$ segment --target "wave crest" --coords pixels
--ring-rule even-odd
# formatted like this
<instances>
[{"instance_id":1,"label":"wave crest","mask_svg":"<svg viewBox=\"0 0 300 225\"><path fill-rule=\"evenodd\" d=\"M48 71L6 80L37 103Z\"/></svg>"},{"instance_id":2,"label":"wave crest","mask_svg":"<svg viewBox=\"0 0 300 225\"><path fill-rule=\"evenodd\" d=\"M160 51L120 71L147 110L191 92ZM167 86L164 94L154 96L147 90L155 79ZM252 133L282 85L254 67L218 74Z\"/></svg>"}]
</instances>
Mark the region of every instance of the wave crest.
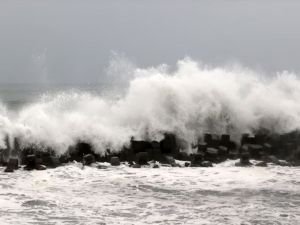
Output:
<instances>
[{"instance_id":1,"label":"wave crest","mask_svg":"<svg viewBox=\"0 0 300 225\"><path fill-rule=\"evenodd\" d=\"M166 66L161 66L154 68L136 68L131 72L134 78L129 81L129 85L124 94L115 98L83 92L61 92L54 95L45 95L35 102L23 108L19 112L10 113L1 105L0 110L0 145L5 145L5 136L18 137L23 147L30 144L52 147L59 153L64 153L70 145L74 145L79 140L84 140L90 142L98 153L104 153L107 148L117 152L125 145L129 143L131 137L142 138L160 139L165 131L174 133L187 143L192 143L206 132L222 134L228 133L237 138L243 133L263 129L270 132L283 133L299 129L300 125L300 80L296 75L285 72L268 78L252 71L241 68L210 68L202 66L190 59L185 59L177 62L177 67L173 72Z\"/></svg>"}]
</instances>

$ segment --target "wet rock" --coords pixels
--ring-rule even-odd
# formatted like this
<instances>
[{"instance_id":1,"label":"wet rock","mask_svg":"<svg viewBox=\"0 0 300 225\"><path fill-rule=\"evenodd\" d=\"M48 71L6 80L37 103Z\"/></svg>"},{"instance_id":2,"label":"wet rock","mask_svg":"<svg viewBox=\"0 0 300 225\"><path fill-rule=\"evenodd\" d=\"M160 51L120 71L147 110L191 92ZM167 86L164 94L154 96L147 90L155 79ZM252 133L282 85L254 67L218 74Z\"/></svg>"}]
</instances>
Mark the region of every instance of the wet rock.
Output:
<instances>
[{"instance_id":1,"label":"wet rock","mask_svg":"<svg viewBox=\"0 0 300 225\"><path fill-rule=\"evenodd\" d=\"M219 149L211 147L207 148L207 151L206 151L204 159L208 161L216 162L220 162Z\"/></svg>"},{"instance_id":2,"label":"wet rock","mask_svg":"<svg viewBox=\"0 0 300 225\"><path fill-rule=\"evenodd\" d=\"M130 167L134 165L134 162L133 161L129 161L128 163Z\"/></svg>"},{"instance_id":3,"label":"wet rock","mask_svg":"<svg viewBox=\"0 0 300 225\"><path fill-rule=\"evenodd\" d=\"M120 159L120 161L133 161L135 156L135 154L133 150L133 149L125 147L121 150L121 151L119 155ZM102 155L101 160L103 162L107 161L107 158L106 160L104 155L104 158ZM111 154L109 153L105 154L107 155L106 157Z\"/></svg>"},{"instance_id":4,"label":"wet rock","mask_svg":"<svg viewBox=\"0 0 300 225\"><path fill-rule=\"evenodd\" d=\"M61 165L59 158L54 156L51 156L49 161L47 162L46 166L51 168L55 168Z\"/></svg>"},{"instance_id":5,"label":"wet rock","mask_svg":"<svg viewBox=\"0 0 300 225\"><path fill-rule=\"evenodd\" d=\"M147 152L148 149L152 149L152 143L147 141L137 141L132 138L131 140L131 144L130 149L134 150L133 151L133 153L146 152Z\"/></svg>"},{"instance_id":6,"label":"wet rock","mask_svg":"<svg viewBox=\"0 0 300 225\"><path fill-rule=\"evenodd\" d=\"M218 146L219 152L221 155L226 155L228 152L228 147L221 145L223 146L219 146L219 148Z\"/></svg>"},{"instance_id":7,"label":"wet rock","mask_svg":"<svg viewBox=\"0 0 300 225\"><path fill-rule=\"evenodd\" d=\"M107 169L108 167L109 166L101 165L97 165L97 168L100 169Z\"/></svg>"},{"instance_id":8,"label":"wet rock","mask_svg":"<svg viewBox=\"0 0 300 225\"><path fill-rule=\"evenodd\" d=\"M202 142L198 143L198 152L206 152L208 146L206 142Z\"/></svg>"},{"instance_id":9,"label":"wet rock","mask_svg":"<svg viewBox=\"0 0 300 225\"><path fill-rule=\"evenodd\" d=\"M111 157L111 158L110 162L112 166L120 166L120 161L119 157L115 156L116 157Z\"/></svg>"},{"instance_id":10,"label":"wet rock","mask_svg":"<svg viewBox=\"0 0 300 225\"><path fill-rule=\"evenodd\" d=\"M42 156L42 162L39 164L42 164L50 168L55 168L61 165L61 162L59 157L54 156L50 154L46 154Z\"/></svg>"},{"instance_id":11,"label":"wet rock","mask_svg":"<svg viewBox=\"0 0 300 225\"><path fill-rule=\"evenodd\" d=\"M155 149L160 149L160 142L156 141L152 141L151 144L152 148Z\"/></svg>"},{"instance_id":12,"label":"wet rock","mask_svg":"<svg viewBox=\"0 0 300 225\"><path fill-rule=\"evenodd\" d=\"M268 166L266 162L265 161L261 161L263 162L256 163L255 166L260 167L267 167Z\"/></svg>"},{"instance_id":13,"label":"wet rock","mask_svg":"<svg viewBox=\"0 0 300 225\"><path fill-rule=\"evenodd\" d=\"M203 161L201 164L202 167L213 167L213 166L212 162L208 161Z\"/></svg>"},{"instance_id":14,"label":"wet rock","mask_svg":"<svg viewBox=\"0 0 300 225\"><path fill-rule=\"evenodd\" d=\"M204 142L208 144L206 145L209 147L215 148L220 145L220 141L221 141L219 136L215 134L206 133L205 135L204 133Z\"/></svg>"},{"instance_id":15,"label":"wet rock","mask_svg":"<svg viewBox=\"0 0 300 225\"><path fill-rule=\"evenodd\" d=\"M221 140L220 141L221 145L227 146L227 145L230 141L230 135L228 134L222 134L221 136Z\"/></svg>"},{"instance_id":16,"label":"wet rock","mask_svg":"<svg viewBox=\"0 0 300 225\"><path fill-rule=\"evenodd\" d=\"M131 140L130 151L130 155L131 157L126 160L131 161L136 161L138 164L138 158L146 153L148 154L147 159L148 162L151 159L159 161L163 158L162 153L160 147L160 143L156 141L141 141L143 140L137 141L132 138Z\"/></svg>"},{"instance_id":17,"label":"wet rock","mask_svg":"<svg viewBox=\"0 0 300 225\"><path fill-rule=\"evenodd\" d=\"M38 170L45 170L48 168L44 165L38 164L35 169Z\"/></svg>"},{"instance_id":18,"label":"wet rock","mask_svg":"<svg viewBox=\"0 0 300 225\"><path fill-rule=\"evenodd\" d=\"M176 155L176 159L184 161L190 161L191 160L191 156L185 152L180 152Z\"/></svg>"},{"instance_id":19,"label":"wet rock","mask_svg":"<svg viewBox=\"0 0 300 225\"><path fill-rule=\"evenodd\" d=\"M276 156L272 155L267 155L266 157L265 155L264 161L278 165L280 164L279 160Z\"/></svg>"},{"instance_id":20,"label":"wet rock","mask_svg":"<svg viewBox=\"0 0 300 225\"><path fill-rule=\"evenodd\" d=\"M273 146L269 143L264 143L263 146L264 150L266 154L271 154L271 153Z\"/></svg>"},{"instance_id":21,"label":"wet rock","mask_svg":"<svg viewBox=\"0 0 300 225\"><path fill-rule=\"evenodd\" d=\"M241 146L245 145L246 144L257 144L257 142L255 138L255 136L254 136L246 133L242 135L241 142Z\"/></svg>"},{"instance_id":22,"label":"wet rock","mask_svg":"<svg viewBox=\"0 0 300 225\"><path fill-rule=\"evenodd\" d=\"M200 152L202 153L199 153L192 155L192 159L190 163L190 167L201 167L201 165L204 160L204 153Z\"/></svg>"},{"instance_id":23,"label":"wet rock","mask_svg":"<svg viewBox=\"0 0 300 225\"><path fill-rule=\"evenodd\" d=\"M240 146L239 150L239 154L246 153L250 152L248 150L248 145L245 144L245 145Z\"/></svg>"},{"instance_id":24,"label":"wet rock","mask_svg":"<svg viewBox=\"0 0 300 225\"><path fill-rule=\"evenodd\" d=\"M174 158L171 156L165 156L165 163L170 164L171 165L176 163Z\"/></svg>"},{"instance_id":25,"label":"wet rock","mask_svg":"<svg viewBox=\"0 0 300 225\"><path fill-rule=\"evenodd\" d=\"M68 153L66 153L62 155L59 157L59 164L67 163L71 161L71 159Z\"/></svg>"},{"instance_id":26,"label":"wet rock","mask_svg":"<svg viewBox=\"0 0 300 225\"><path fill-rule=\"evenodd\" d=\"M227 152L226 149L224 149L218 148L221 150L221 154L223 154L223 155L228 157L228 154L230 150L231 150L231 151L236 149L237 145L235 142L230 139L230 135L228 134L224 134L221 136L220 145L220 146L225 147L227 148Z\"/></svg>"},{"instance_id":27,"label":"wet rock","mask_svg":"<svg viewBox=\"0 0 300 225\"><path fill-rule=\"evenodd\" d=\"M71 161L83 162L82 161L84 155L93 154L93 147L88 143L84 142L80 142L75 145L76 146L71 146L68 151L69 159Z\"/></svg>"},{"instance_id":28,"label":"wet rock","mask_svg":"<svg viewBox=\"0 0 300 225\"><path fill-rule=\"evenodd\" d=\"M212 155L218 155L219 150L216 148L209 147L209 149L208 147L206 153Z\"/></svg>"},{"instance_id":29,"label":"wet rock","mask_svg":"<svg viewBox=\"0 0 300 225\"><path fill-rule=\"evenodd\" d=\"M278 164L276 165L283 166L292 166L292 164L284 160L279 160Z\"/></svg>"},{"instance_id":30,"label":"wet rock","mask_svg":"<svg viewBox=\"0 0 300 225\"><path fill-rule=\"evenodd\" d=\"M235 166L239 166L243 167L247 166L251 166L252 164L250 161L250 155L247 153L243 153L242 155L241 153L240 162L236 163Z\"/></svg>"},{"instance_id":31,"label":"wet rock","mask_svg":"<svg viewBox=\"0 0 300 225\"><path fill-rule=\"evenodd\" d=\"M4 172L9 173L15 172L14 171L14 169L10 167L6 167L4 171Z\"/></svg>"},{"instance_id":32,"label":"wet rock","mask_svg":"<svg viewBox=\"0 0 300 225\"><path fill-rule=\"evenodd\" d=\"M10 158L7 164L7 166L5 170L3 171L6 172L14 172L15 169L16 171L19 167L19 160L16 158Z\"/></svg>"},{"instance_id":33,"label":"wet rock","mask_svg":"<svg viewBox=\"0 0 300 225\"><path fill-rule=\"evenodd\" d=\"M14 158L18 158L20 156L21 150L20 146L20 142L19 138L15 137L13 140L13 144L12 148L13 147L10 153L10 157Z\"/></svg>"},{"instance_id":34,"label":"wet rock","mask_svg":"<svg viewBox=\"0 0 300 225\"><path fill-rule=\"evenodd\" d=\"M191 163L190 167L202 167L201 163L197 164L193 163Z\"/></svg>"},{"instance_id":35,"label":"wet rock","mask_svg":"<svg viewBox=\"0 0 300 225\"><path fill-rule=\"evenodd\" d=\"M159 165L158 164L154 164L153 167L154 168L159 168Z\"/></svg>"},{"instance_id":36,"label":"wet rock","mask_svg":"<svg viewBox=\"0 0 300 225\"><path fill-rule=\"evenodd\" d=\"M160 141L160 147L162 154L170 154L177 155L179 151L179 148L177 143L176 136L173 134L167 133L165 134L164 135L164 139Z\"/></svg>"},{"instance_id":37,"label":"wet rock","mask_svg":"<svg viewBox=\"0 0 300 225\"><path fill-rule=\"evenodd\" d=\"M184 165L186 167L190 167L191 165L191 163L189 162L185 162Z\"/></svg>"},{"instance_id":38,"label":"wet rock","mask_svg":"<svg viewBox=\"0 0 300 225\"><path fill-rule=\"evenodd\" d=\"M290 156L289 161L293 166L300 166L300 149L298 149L300 148L296 149L294 153Z\"/></svg>"},{"instance_id":39,"label":"wet rock","mask_svg":"<svg viewBox=\"0 0 300 225\"><path fill-rule=\"evenodd\" d=\"M25 159L25 168L23 169L28 170L34 170L36 167L37 166L36 157L35 155L27 155Z\"/></svg>"},{"instance_id":40,"label":"wet rock","mask_svg":"<svg viewBox=\"0 0 300 225\"><path fill-rule=\"evenodd\" d=\"M220 160L220 161L224 161L228 158L229 148L226 146L222 146L224 145L218 147L219 152L218 150L218 156Z\"/></svg>"},{"instance_id":41,"label":"wet rock","mask_svg":"<svg viewBox=\"0 0 300 225\"><path fill-rule=\"evenodd\" d=\"M296 167L300 166L300 161L293 161L292 160L291 165Z\"/></svg>"},{"instance_id":42,"label":"wet rock","mask_svg":"<svg viewBox=\"0 0 300 225\"><path fill-rule=\"evenodd\" d=\"M139 164L136 164L132 165L132 168L141 168L141 165Z\"/></svg>"},{"instance_id":43,"label":"wet rock","mask_svg":"<svg viewBox=\"0 0 300 225\"><path fill-rule=\"evenodd\" d=\"M148 152L140 152L136 154L136 158L135 162L140 165L148 165L149 157L149 156Z\"/></svg>"},{"instance_id":44,"label":"wet rock","mask_svg":"<svg viewBox=\"0 0 300 225\"><path fill-rule=\"evenodd\" d=\"M10 136L6 135L4 141L4 143L6 147L2 149L0 149L0 165L5 166L6 166L9 160L10 155L11 151L10 140L9 142L9 137Z\"/></svg>"},{"instance_id":45,"label":"wet rock","mask_svg":"<svg viewBox=\"0 0 300 225\"><path fill-rule=\"evenodd\" d=\"M206 143L210 143L212 140L212 134L208 133L205 133L204 136L204 142Z\"/></svg>"},{"instance_id":46,"label":"wet rock","mask_svg":"<svg viewBox=\"0 0 300 225\"><path fill-rule=\"evenodd\" d=\"M297 141L290 141L286 143L283 143L281 149L282 149L279 155L277 155L281 158L285 158L284 159L288 157L294 153L292 152L294 152L296 148L297 150L298 144L295 142Z\"/></svg>"},{"instance_id":47,"label":"wet rock","mask_svg":"<svg viewBox=\"0 0 300 225\"><path fill-rule=\"evenodd\" d=\"M294 154L293 156L295 160L300 161L300 149L297 149Z\"/></svg>"},{"instance_id":48,"label":"wet rock","mask_svg":"<svg viewBox=\"0 0 300 225\"><path fill-rule=\"evenodd\" d=\"M95 156L91 154L88 154L84 156L83 159L83 165L88 165L88 166L92 164L93 163L95 163Z\"/></svg>"},{"instance_id":49,"label":"wet rock","mask_svg":"<svg viewBox=\"0 0 300 225\"><path fill-rule=\"evenodd\" d=\"M10 158L8 162L8 165L6 166L13 168L15 170L17 170L19 167L19 160L16 158Z\"/></svg>"},{"instance_id":50,"label":"wet rock","mask_svg":"<svg viewBox=\"0 0 300 225\"><path fill-rule=\"evenodd\" d=\"M149 159L152 159L156 161L163 161L164 156L161 152L160 148L157 148L157 145L155 148L151 149L150 148L147 152L149 153Z\"/></svg>"},{"instance_id":51,"label":"wet rock","mask_svg":"<svg viewBox=\"0 0 300 225\"><path fill-rule=\"evenodd\" d=\"M262 145L254 144L248 144L248 152L250 153L250 157L256 159L261 159L261 157L263 154L263 147Z\"/></svg>"},{"instance_id":52,"label":"wet rock","mask_svg":"<svg viewBox=\"0 0 300 225\"><path fill-rule=\"evenodd\" d=\"M200 166L202 162L204 159L204 153L200 152L199 152L196 154L192 155L191 166Z\"/></svg>"},{"instance_id":53,"label":"wet rock","mask_svg":"<svg viewBox=\"0 0 300 225\"><path fill-rule=\"evenodd\" d=\"M175 167L181 167L181 165L175 162L170 164L172 165L170 166Z\"/></svg>"},{"instance_id":54,"label":"wet rock","mask_svg":"<svg viewBox=\"0 0 300 225\"><path fill-rule=\"evenodd\" d=\"M169 164L161 164L161 167L173 167Z\"/></svg>"},{"instance_id":55,"label":"wet rock","mask_svg":"<svg viewBox=\"0 0 300 225\"><path fill-rule=\"evenodd\" d=\"M239 156L239 152L236 150L229 150L228 157L230 159L237 159Z\"/></svg>"},{"instance_id":56,"label":"wet rock","mask_svg":"<svg viewBox=\"0 0 300 225\"><path fill-rule=\"evenodd\" d=\"M35 170L33 169L40 170L45 170L47 168L44 164L43 166L43 159L39 156L38 158L36 155L32 154L33 155L27 155L25 159L25 165L24 169L27 170Z\"/></svg>"},{"instance_id":57,"label":"wet rock","mask_svg":"<svg viewBox=\"0 0 300 225\"><path fill-rule=\"evenodd\" d=\"M43 158L39 155L37 156L36 154L36 164L38 165L43 164Z\"/></svg>"}]
</instances>

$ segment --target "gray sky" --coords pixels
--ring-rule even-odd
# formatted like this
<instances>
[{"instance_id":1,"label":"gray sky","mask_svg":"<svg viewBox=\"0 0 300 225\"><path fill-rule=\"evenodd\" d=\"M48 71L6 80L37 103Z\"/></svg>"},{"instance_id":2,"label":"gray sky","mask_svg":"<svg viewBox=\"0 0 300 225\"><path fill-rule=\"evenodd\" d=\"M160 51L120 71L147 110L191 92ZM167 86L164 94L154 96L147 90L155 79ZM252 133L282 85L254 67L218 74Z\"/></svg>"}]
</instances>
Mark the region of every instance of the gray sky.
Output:
<instances>
[{"instance_id":1,"label":"gray sky","mask_svg":"<svg viewBox=\"0 0 300 225\"><path fill-rule=\"evenodd\" d=\"M164 63L174 65L178 59L188 56L206 63L216 65L233 62L240 62L248 67L269 72L286 70L300 72L300 1L294 0L219 0L121 0L0 0L0 82L23 82L88 83L100 80L104 69L108 64L112 51L116 51L124 54L140 66L146 66Z\"/></svg>"}]
</instances>

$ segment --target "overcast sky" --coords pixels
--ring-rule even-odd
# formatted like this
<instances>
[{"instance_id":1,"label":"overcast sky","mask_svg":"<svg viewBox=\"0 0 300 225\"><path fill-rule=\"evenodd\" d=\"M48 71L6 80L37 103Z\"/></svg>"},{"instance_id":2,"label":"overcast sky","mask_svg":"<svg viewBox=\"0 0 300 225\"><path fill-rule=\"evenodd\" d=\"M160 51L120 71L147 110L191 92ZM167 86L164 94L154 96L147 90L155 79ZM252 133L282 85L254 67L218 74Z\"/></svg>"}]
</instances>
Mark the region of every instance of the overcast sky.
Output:
<instances>
[{"instance_id":1,"label":"overcast sky","mask_svg":"<svg viewBox=\"0 0 300 225\"><path fill-rule=\"evenodd\" d=\"M248 67L269 72L286 70L300 72L300 1L290 0L186 0L68 0L0 0L0 82L26 82L87 83L99 81L105 68L108 64L112 51L120 52L140 66L147 66L165 63L174 65L178 59L188 56L206 63L216 65L233 62L240 62Z\"/></svg>"}]
</instances>

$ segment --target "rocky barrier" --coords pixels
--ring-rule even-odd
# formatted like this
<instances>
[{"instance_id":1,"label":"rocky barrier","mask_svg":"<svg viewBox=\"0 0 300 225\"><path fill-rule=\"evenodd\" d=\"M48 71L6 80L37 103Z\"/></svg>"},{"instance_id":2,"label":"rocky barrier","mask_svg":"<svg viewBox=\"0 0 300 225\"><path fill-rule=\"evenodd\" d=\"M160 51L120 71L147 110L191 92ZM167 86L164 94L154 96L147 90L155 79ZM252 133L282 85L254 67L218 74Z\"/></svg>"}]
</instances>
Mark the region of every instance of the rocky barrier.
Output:
<instances>
[{"instance_id":1,"label":"rocky barrier","mask_svg":"<svg viewBox=\"0 0 300 225\"><path fill-rule=\"evenodd\" d=\"M153 168L157 168L161 165L176 167L212 167L214 164L223 162L229 159L239 159L235 166L266 166L270 163L282 166L300 166L300 133L296 131L286 134L257 134L253 135L247 134L243 134L239 142L232 141L229 134L217 135L208 133L203 136L197 143L192 146L193 152L189 154L181 149L184 144L173 134L165 134L163 139L159 141L145 140L136 140L132 138L129 146L123 148L117 153L112 153L109 148L104 155L97 154L92 145L86 142L79 142L74 146L70 146L68 151L62 155L56 155L54 150L50 148L43 150L34 145L21 149L18 138L14 138L13 147L10 144L8 136L6 139L6 148L0 150L0 165L6 167L5 172L12 172L20 168L27 170L44 170L48 168L54 168L73 161L82 162L83 166L89 166L96 162L108 162L113 166L119 166L123 162L128 162L128 165L134 168L139 168L142 166L151 164ZM249 161L253 158L259 162L254 165ZM184 161L184 164L177 164L177 160Z\"/></svg>"}]
</instances>

